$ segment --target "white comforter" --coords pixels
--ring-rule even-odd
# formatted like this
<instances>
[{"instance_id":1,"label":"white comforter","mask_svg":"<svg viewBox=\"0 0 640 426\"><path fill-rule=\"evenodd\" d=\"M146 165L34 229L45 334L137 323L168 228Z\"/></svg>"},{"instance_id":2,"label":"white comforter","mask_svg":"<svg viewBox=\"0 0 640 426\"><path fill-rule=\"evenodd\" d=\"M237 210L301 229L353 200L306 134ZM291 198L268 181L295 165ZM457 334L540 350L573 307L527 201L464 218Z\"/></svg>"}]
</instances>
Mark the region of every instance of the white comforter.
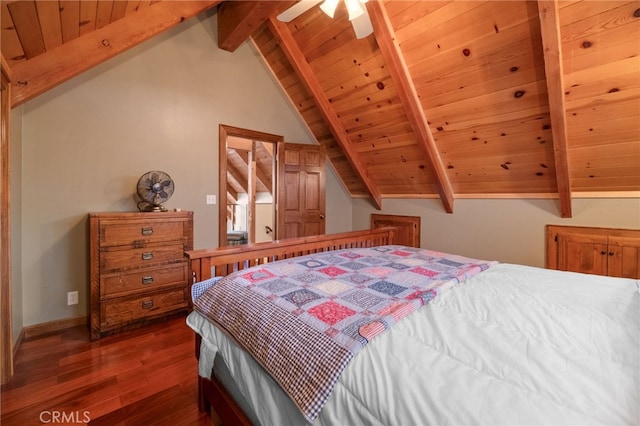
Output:
<instances>
[{"instance_id":1,"label":"white comforter","mask_svg":"<svg viewBox=\"0 0 640 426\"><path fill-rule=\"evenodd\" d=\"M640 281L561 272L508 264L498 264L450 290L374 339L349 365L315 424L320 425L430 425L604 424L609 425L640 424ZM214 354L219 351L226 361L234 379L264 425L305 425L305 420L294 405L257 363L203 317L194 311L188 318L188 324L204 337L199 374L206 376L211 370Z\"/></svg>"}]
</instances>

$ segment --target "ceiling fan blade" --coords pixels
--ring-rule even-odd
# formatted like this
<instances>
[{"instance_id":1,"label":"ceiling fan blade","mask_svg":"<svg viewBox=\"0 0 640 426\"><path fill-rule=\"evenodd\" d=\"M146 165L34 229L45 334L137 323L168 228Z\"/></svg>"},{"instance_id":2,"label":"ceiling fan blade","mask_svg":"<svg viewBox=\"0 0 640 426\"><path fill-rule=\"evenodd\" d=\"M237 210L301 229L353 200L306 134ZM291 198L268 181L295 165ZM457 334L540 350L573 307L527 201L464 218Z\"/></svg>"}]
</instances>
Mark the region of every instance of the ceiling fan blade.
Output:
<instances>
[{"instance_id":1,"label":"ceiling fan blade","mask_svg":"<svg viewBox=\"0 0 640 426\"><path fill-rule=\"evenodd\" d=\"M282 22L289 22L291 21L316 5L322 2L324 0L301 0L277 16L277 19Z\"/></svg>"},{"instance_id":2,"label":"ceiling fan blade","mask_svg":"<svg viewBox=\"0 0 640 426\"><path fill-rule=\"evenodd\" d=\"M364 13L358 16L351 20L351 22L357 38L359 39L364 38L368 36L373 33L373 27L366 7L363 7Z\"/></svg>"}]
</instances>

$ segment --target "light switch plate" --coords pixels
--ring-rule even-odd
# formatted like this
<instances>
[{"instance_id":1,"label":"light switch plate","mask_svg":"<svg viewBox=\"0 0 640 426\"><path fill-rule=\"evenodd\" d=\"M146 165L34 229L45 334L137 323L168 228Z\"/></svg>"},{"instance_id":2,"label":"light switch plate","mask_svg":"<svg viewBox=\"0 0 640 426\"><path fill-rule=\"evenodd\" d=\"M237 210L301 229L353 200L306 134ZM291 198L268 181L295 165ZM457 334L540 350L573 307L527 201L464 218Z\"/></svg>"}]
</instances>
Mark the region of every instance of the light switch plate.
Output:
<instances>
[{"instance_id":1,"label":"light switch plate","mask_svg":"<svg viewBox=\"0 0 640 426\"><path fill-rule=\"evenodd\" d=\"M78 291L67 292L67 304L69 305L73 305L78 304Z\"/></svg>"},{"instance_id":2,"label":"light switch plate","mask_svg":"<svg viewBox=\"0 0 640 426\"><path fill-rule=\"evenodd\" d=\"M207 195L206 198L206 204L211 205L217 204L216 203L216 195Z\"/></svg>"}]
</instances>

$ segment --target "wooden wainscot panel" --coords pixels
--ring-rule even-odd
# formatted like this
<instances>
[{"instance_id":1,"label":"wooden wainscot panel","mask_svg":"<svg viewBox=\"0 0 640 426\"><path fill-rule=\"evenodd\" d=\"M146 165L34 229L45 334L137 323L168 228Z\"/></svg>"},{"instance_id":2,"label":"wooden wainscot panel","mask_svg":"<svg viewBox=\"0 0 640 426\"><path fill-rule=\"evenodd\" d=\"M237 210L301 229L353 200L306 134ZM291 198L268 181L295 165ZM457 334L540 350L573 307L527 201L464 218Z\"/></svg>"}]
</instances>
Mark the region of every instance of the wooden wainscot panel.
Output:
<instances>
[{"instance_id":1,"label":"wooden wainscot panel","mask_svg":"<svg viewBox=\"0 0 640 426\"><path fill-rule=\"evenodd\" d=\"M371 214L371 229L386 227L396 227L397 229L394 234L394 243L396 244L414 247L420 247L420 239L421 235L420 222L420 217L414 216L391 215L375 214Z\"/></svg>"}]
</instances>

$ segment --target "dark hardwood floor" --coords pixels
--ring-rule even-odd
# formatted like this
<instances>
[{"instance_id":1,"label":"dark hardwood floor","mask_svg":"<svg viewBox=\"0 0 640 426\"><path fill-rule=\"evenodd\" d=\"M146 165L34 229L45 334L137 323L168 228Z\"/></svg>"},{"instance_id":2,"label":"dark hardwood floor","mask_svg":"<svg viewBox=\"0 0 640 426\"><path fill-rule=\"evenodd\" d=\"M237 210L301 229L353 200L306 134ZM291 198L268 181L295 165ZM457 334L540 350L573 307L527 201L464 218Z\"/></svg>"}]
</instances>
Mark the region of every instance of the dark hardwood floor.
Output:
<instances>
[{"instance_id":1,"label":"dark hardwood floor","mask_svg":"<svg viewBox=\"0 0 640 426\"><path fill-rule=\"evenodd\" d=\"M20 345L15 360L15 373L10 382L2 386L0 408L2 425L77 424L106 425L209 425L211 421L207 415L197 410L197 362L194 355L194 335L185 322L185 316L166 321L90 342L87 327L77 327L25 340Z\"/></svg>"}]
</instances>

